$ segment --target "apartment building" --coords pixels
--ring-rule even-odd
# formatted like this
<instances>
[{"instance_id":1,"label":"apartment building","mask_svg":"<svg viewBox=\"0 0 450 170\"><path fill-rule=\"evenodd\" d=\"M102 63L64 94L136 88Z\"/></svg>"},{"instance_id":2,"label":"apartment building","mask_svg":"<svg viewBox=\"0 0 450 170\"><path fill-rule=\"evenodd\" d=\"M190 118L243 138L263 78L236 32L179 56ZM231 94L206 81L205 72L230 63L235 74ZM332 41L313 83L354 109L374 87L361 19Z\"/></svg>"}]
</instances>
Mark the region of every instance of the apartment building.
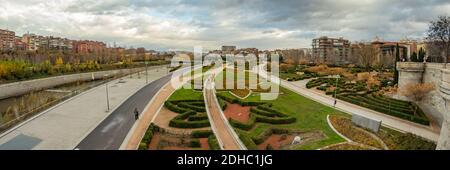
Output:
<instances>
[{"instance_id":1,"label":"apartment building","mask_svg":"<svg viewBox=\"0 0 450 170\"><path fill-rule=\"evenodd\" d=\"M38 50L38 49L40 45L40 41L42 38L42 36L39 36L35 34L34 34L27 33L22 36L22 42L26 43L26 50L33 51Z\"/></svg>"},{"instance_id":2,"label":"apartment building","mask_svg":"<svg viewBox=\"0 0 450 170\"><path fill-rule=\"evenodd\" d=\"M317 38L312 40L312 54L315 61L315 62L319 63L334 64L344 64L348 63L348 61L350 50L350 41L342 38L332 38L325 36L321 36L323 37Z\"/></svg>"},{"instance_id":3,"label":"apartment building","mask_svg":"<svg viewBox=\"0 0 450 170\"><path fill-rule=\"evenodd\" d=\"M0 29L0 50L11 50L15 48L15 32L7 30Z\"/></svg>"},{"instance_id":4,"label":"apartment building","mask_svg":"<svg viewBox=\"0 0 450 170\"><path fill-rule=\"evenodd\" d=\"M231 53L235 51L236 50L236 46L222 46L221 50L222 48L222 53Z\"/></svg>"},{"instance_id":5,"label":"apartment building","mask_svg":"<svg viewBox=\"0 0 450 170\"><path fill-rule=\"evenodd\" d=\"M106 48L106 44L104 42L85 40L82 40L78 41L73 41L73 51L76 53L86 54L87 53L97 53L104 52Z\"/></svg>"}]
</instances>

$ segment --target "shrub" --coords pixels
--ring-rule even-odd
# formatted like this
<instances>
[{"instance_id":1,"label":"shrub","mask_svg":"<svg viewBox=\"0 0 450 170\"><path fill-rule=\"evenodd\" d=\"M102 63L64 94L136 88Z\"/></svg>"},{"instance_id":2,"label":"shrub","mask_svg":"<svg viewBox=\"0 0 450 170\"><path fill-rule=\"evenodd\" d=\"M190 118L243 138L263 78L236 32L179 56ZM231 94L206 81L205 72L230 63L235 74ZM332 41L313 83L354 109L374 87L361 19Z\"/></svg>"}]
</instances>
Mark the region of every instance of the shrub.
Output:
<instances>
[{"instance_id":1,"label":"shrub","mask_svg":"<svg viewBox=\"0 0 450 170\"><path fill-rule=\"evenodd\" d=\"M171 127L182 128L199 128L206 127L210 126L209 120L193 121L188 121L172 119L169 123L170 128Z\"/></svg>"},{"instance_id":2,"label":"shrub","mask_svg":"<svg viewBox=\"0 0 450 170\"><path fill-rule=\"evenodd\" d=\"M297 120L296 119L295 117L287 117L277 118L279 117L274 118L260 115L255 115L257 123L258 122L260 122L274 124L288 124L293 123Z\"/></svg>"},{"instance_id":3,"label":"shrub","mask_svg":"<svg viewBox=\"0 0 450 170\"><path fill-rule=\"evenodd\" d=\"M181 102L177 104L179 106L183 108L187 108L198 112L205 112L206 110L204 106L199 106L193 105L189 103L185 102Z\"/></svg>"},{"instance_id":4,"label":"shrub","mask_svg":"<svg viewBox=\"0 0 450 170\"><path fill-rule=\"evenodd\" d=\"M255 117L250 114L250 118L247 123L243 123L235 120L231 118L229 118L229 121L230 125L231 125L236 128L248 131L249 130L252 128L255 122Z\"/></svg>"},{"instance_id":5,"label":"shrub","mask_svg":"<svg viewBox=\"0 0 450 170\"><path fill-rule=\"evenodd\" d=\"M249 150L258 150L258 147L257 146L249 136L244 132L240 130L236 130L237 133L242 142L247 148Z\"/></svg>"},{"instance_id":6,"label":"shrub","mask_svg":"<svg viewBox=\"0 0 450 170\"><path fill-rule=\"evenodd\" d=\"M139 145L138 150L148 150L148 144L143 142L142 141Z\"/></svg>"},{"instance_id":7,"label":"shrub","mask_svg":"<svg viewBox=\"0 0 450 170\"><path fill-rule=\"evenodd\" d=\"M184 113L188 111L192 111L189 109L179 107L175 104L170 101L167 101L164 103L165 107L174 112L179 113Z\"/></svg>"},{"instance_id":8,"label":"shrub","mask_svg":"<svg viewBox=\"0 0 450 170\"><path fill-rule=\"evenodd\" d=\"M201 144L199 139L192 139L189 144L189 146L193 148L197 148L201 147Z\"/></svg>"},{"instance_id":9,"label":"shrub","mask_svg":"<svg viewBox=\"0 0 450 170\"><path fill-rule=\"evenodd\" d=\"M258 145L262 143L273 134L273 130L270 128L268 129L267 129L259 134L255 136L252 136L252 141L253 139L254 143Z\"/></svg>"},{"instance_id":10,"label":"shrub","mask_svg":"<svg viewBox=\"0 0 450 170\"><path fill-rule=\"evenodd\" d=\"M193 138L205 138L210 136L214 134L213 133L211 130L194 130L196 131L192 131L191 136Z\"/></svg>"},{"instance_id":11,"label":"shrub","mask_svg":"<svg viewBox=\"0 0 450 170\"><path fill-rule=\"evenodd\" d=\"M192 115L188 117L188 121L196 121L209 119L207 118L209 117L205 114L198 114L196 115Z\"/></svg>"},{"instance_id":12,"label":"shrub","mask_svg":"<svg viewBox=\"0 0 450 170\"><path fill-rule=\"evenodd\" d=\"M220 146L215 136L214 135L210 135L208 138L208 142L210 150L221 150Z\"/></svg>"}]
</instances>

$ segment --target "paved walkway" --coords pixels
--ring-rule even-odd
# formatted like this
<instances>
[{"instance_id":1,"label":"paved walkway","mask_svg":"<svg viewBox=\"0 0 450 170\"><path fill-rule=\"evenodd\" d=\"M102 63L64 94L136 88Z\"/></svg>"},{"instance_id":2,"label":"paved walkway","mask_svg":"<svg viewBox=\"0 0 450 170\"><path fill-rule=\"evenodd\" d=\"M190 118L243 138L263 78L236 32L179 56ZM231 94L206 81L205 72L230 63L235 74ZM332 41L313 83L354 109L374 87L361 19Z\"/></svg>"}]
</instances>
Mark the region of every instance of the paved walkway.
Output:
<instances>
[{"instance_id":1,"label":"paved walkway","mask_svg":"<svg viewBox=\"0 0 450 170\"><path fill-rule=\"evenodd\" d=\"M164 104L164 103L171 95L174 91L191 79L184 79L180 81L170 81L165 84L153 98L148 104L145 108L141 117L134 125L132 129L129 132L127 136L120 149L130 150L134 150L138 149L138 147L147 129L151 123L155 120ZM179 77L188 71L188 68L178 70L172 74L172 80L175 77ZM195 75L194 78L199 76L201 75Z\"/></svg>"},{"instance_id":2,"label":"paved walkway","mask_svg":"<svg viewBox=\"0 0 450 170\"><path fill-rule=\"evenodd\" d=\"M218 139L222 149L225 150L238 150L245 149L240 146L239 139L233 129L230 125L225 117L222 112L220 106L217 102L214 87L214 82L209 78L205 83L204 93L206 108L207 106L207 111L210 122L215 134Z\"/></svg>"},{"instance_id":3,"label":"paved walkway","mask_svg":"<svg viewBox=\"0 0 450 170\"><path fill-rule=\"evenodd\" d=\"M105 85L102 85L89 90L63 102L43 112L27 121L0 135L0 149L52 149L50 150L59 149L66 150L73 149L94 129L112 112L107 112ZM109 93L110 111L117 107L130 96L143 87L146 83L145 76L141 73L139 79L137 75L123 77L122 79L114 80L108 83ZM158 79L167 73L165 66L149 67L149 82Z\"/></svg>"},{"instance_id":4,"label":"paved walkway","mask_svg":"<svg viewBox=\"0 0 450 170\"><path fill-rule=\"evenodd\" d=\"M341 100L337 100L336 109L343 111L348 113L355 114L367 117L377 120L381 120L383 124L389 127L402 131L412 133L425 138L433 141L437 141L440 133L430 127L414 123L395 117L391 116L358 106ZM333 107L334 102L334 98L330 96L307 89L305 85L307 81L303 81L291 82L279 79L279 78L274 76L270 78L272 82L276 81L280 81L281 86L289 89L301 95L323 104L329 106ZM267 74L260 74L260 77L267 78Z\"/></svg>"}]
</instances>

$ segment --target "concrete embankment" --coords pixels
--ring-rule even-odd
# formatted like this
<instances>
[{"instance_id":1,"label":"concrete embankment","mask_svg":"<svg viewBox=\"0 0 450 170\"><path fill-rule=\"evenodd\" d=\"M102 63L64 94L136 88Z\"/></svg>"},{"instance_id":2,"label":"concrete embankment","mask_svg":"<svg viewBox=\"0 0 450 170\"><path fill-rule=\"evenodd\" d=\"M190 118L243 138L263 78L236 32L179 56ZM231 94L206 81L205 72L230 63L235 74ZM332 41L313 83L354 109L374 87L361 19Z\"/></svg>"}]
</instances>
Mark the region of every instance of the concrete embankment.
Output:
<instances>
[{"instance_id":1,"label":"concrete embankment","mask_svg":"<svg viewBox=\"0 0 450 170\"><path fill-rule=\"evenodd\" d=\"M140 67L142 68L137 68L123 69L103 71L83 73L66 75L45 78L11 83L5 84L0 85L0 99L3 99L16 96L22 95L28 93L32 91L36 91L57 86L75 82L80 81L86 81L104 78L109 78L115 76L119 76L137 72L140 71L144 71L146 67ZM152 66L148 68L165 67L165 65L161 66Z\"/></svg>"}]
</instances>

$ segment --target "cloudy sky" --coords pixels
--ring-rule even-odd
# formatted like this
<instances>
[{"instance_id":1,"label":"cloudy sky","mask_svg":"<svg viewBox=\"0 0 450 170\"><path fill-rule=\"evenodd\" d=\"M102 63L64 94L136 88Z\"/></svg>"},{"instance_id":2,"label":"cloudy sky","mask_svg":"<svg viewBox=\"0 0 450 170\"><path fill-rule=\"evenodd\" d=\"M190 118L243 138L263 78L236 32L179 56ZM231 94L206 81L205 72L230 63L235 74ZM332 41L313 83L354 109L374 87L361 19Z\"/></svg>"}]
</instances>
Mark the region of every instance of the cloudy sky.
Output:
<instances>
[{"instance_id":1,"label":"cloudy sky","mask_svg":"<svg viewBox=\"0 0 450 170\"><path fill-rule=\"evenodd\" d=\"M254 47L262 49L291 48L310 47L312 38L325 35L339 37L344 37L353 41L371 40L378 36L386 40L397 40L405 37L412 38L419 38L423 37L430 21L441 15L450 15L450 0L444 0L302 0L279 0L275 1L253 0L211 0L197 1L161 0L157 1L143 0L106 0L102 1L96 0L0 0L0 28L8 28L21 35L27 31L43 35L53 35L67 37L73 39L90 39L136 47L143 47L159 50L192 50L194 46L201 46L206 49L218 49L222 45L236 45L240 47Z\"/></svg>"}]
</instances>

